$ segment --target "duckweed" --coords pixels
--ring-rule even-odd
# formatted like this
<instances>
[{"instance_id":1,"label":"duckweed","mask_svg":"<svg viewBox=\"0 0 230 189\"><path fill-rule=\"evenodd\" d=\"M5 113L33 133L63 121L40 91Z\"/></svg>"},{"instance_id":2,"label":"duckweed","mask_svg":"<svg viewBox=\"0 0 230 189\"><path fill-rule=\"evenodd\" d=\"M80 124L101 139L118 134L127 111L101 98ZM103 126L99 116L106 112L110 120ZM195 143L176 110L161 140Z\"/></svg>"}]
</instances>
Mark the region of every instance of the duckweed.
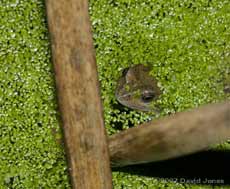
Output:
<instances>
[{"instance_id":1,"label":"duckweed","mask_svg":"<svg viewBox=\"0 0 230 189\"><path fill-rule=\"evenodd\" d=\"M90 0L90 12L93 30L93 35L100 81L101 85L101 96L103 101L105 122L108 133L112 134L152 119L199 106L203 104L222 101L230 98L229 94L224 92L224 87L228 85L230 69L230 5L228 0L217 1L197 0L174 1L158 0L154 1L148 0ZM51 62L51 56L46 19L44 0L1 0L0 5L0 137L0 188L70 188L65 155L60 138L62 137L59 122L60 116L57 109L57 104L53 70ZM157 103L162 109L161 115L157 115L130 110L122 106L116 101L114 93L117 80L121 75L123 69L135 64L148 64L152 66L152 75L156 77L163 93ZM125 188L136 189L147 188L203 188L199 185L185 184L153 177L142 176L124 172L114 171L113 176L114 189ZM222 144L221 149L229 149L229 144ZM212 188L210 185L204 188Z\"/></svg>"}]
</instances>

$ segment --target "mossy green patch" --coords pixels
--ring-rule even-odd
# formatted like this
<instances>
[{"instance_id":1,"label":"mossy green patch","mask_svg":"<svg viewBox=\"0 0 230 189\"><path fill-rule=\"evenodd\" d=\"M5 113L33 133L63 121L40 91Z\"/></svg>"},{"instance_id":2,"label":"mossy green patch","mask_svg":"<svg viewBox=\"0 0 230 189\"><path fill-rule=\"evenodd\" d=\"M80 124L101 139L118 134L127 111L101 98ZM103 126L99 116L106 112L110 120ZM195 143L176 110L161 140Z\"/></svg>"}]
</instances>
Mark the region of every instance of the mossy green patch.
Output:
<instances>
[{"instance_id":1,"label":"mossy green patch","mask_svg":"<svg viewBox=\"0 0 230 189\"><path fill-rule=\"evenodd\" d=\"M55 138L52 134L53 129L60 133L58 121L57 105L55 99L54 77L51 65L50 56L50 45L48 38L47 26L45 20L45 9L43 1L7 1L0 1L0 99L0 188L67 188L69 185L64 150L56 142Z\"/></svg>"},{"instance_id":2,"label":"mossy green patch","mask_svg":"<svg viewBox=\"0 0 230 189\"><path fill-rule=\"evenodd\" d=\"M90 11L93 29L102 98L104 107L105 123L109 134L117 132L121 129L126 129L150 119L153 115L122 108L116 100L114 93L118 79L123 69L134 64L148 64L152 66L152 73L158 80L163 93L158 102L162 109L161 116L199 106L206 103L217 102L230 98L229 93L225 93L224 89L228 85L230 69L230 5L228 0L219 1L215 0L210 1L202 0L171 1L161 0L108 0L90 0ZM46 22L44 0L1 0L0 5L0 136L0 188L70 188L64 151L60 142L60 128L58 123L59 115L57 109L54 81L54 77L52 69L50 47ZM201 188L205 186L183 184L169 180L164 180L114 171L113 176L114 188L128 188L133 189L138 188ZM228 145L222 145L221 149L226 149ZM204 188L212 188L208 186Z\"/></svg>"},{"instance_id":3,"label":"mossy green patch","mask_svg":"<svg viewBox=\"0 0 230 189\"><path fill-rule=\"evenodd\" d=\"M162 116L213 102L218 102L228 98L230 96L224 93L223 84L225 74L229 75L230 63L230 32L228 26L230 26L230 6L228 1L182 1L166 1L162 0L154 1L140 1L136 0L130 1L95 1L91 0L91 15L93 27L95 44L97 52L97 61L99 69L102 92L102 98L104 102L106 127L110 133L117 132L116 125L118 120L123 125L122 129L129 127L131 122L126 121L136 119L144 121L149 119L149 115L133 111L124 114L116 105L117 103L114 96L117 80L121 74L121 70L134 64L138 64L142 63L152 66L152 75L158 79L158 84L161 88L163 93L158 101L159 106L162 108ZM134 122L135 125L140 122Z\"/></svg>"}]
</instances>

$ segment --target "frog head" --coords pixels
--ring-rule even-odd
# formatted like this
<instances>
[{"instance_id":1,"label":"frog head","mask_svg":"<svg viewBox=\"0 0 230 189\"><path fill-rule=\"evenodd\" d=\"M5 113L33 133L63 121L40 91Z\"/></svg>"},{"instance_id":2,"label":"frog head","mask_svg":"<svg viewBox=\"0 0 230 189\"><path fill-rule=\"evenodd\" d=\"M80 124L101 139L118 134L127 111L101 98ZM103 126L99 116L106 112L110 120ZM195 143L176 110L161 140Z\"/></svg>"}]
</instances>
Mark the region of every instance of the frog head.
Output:
<instances>
[{"instance_id":1,"label":"frog head","mask_svg":"<svg viewBox=\"0 0 230 189\"><path fill-rule=\"evenodd\" d=\"M160 96L161 92L158 86L157 87L157 82L150 74L151 68L147 66L142 65L141 63L130 68L124 70L121 77L118 81L118 82L115 95L118 101L123 105L133 109L144 111L154 111L153 102Z\"/></svg>"}]
</instances>

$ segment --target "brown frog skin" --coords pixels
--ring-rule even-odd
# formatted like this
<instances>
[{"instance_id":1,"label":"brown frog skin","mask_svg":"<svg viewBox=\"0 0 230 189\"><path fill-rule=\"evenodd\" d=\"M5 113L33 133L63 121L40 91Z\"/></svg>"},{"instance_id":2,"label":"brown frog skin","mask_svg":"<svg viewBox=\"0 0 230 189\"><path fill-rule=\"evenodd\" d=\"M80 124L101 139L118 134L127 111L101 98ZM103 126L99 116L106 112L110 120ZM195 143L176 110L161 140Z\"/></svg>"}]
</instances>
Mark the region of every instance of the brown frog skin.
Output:
<instances>
[{"instance_id":1,"label":"brown frog skin","mask_svg":"<svg viewBox=\"0 0 230 189\"><path fill-rule=\"evenodd\" d=\"M130 68L124 70L122 75L118 82L115 95L118 101L123 105L128 107L132 109L144 111L154 111L155 109L152 104L153 100L154 101L160 96L161 92L158 86L157 85L157 81L149 74L151 70L151 68L147 66L142 65L141 63Z\"/></svg>"}]
</instances>

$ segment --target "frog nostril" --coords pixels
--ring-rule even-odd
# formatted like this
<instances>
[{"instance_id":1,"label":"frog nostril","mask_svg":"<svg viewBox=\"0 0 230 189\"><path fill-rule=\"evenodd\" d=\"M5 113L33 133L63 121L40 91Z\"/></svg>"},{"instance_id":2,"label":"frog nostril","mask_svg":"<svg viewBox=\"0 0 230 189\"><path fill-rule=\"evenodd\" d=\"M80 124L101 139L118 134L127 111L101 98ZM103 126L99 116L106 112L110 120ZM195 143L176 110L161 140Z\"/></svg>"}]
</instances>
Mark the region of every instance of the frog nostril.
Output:
<instances>
[{"instance_id":1,"label":"frog nostril","mask_svg":"<svg viewBox=\"0 0 230 189\"><path fill-rule=\"evenodd\" d=\"M150 91L144 91L141 96L141 100L145 103L148 103L152 101L155 97L155 96L154 92Z\"/></svg>"}]
</instances>

